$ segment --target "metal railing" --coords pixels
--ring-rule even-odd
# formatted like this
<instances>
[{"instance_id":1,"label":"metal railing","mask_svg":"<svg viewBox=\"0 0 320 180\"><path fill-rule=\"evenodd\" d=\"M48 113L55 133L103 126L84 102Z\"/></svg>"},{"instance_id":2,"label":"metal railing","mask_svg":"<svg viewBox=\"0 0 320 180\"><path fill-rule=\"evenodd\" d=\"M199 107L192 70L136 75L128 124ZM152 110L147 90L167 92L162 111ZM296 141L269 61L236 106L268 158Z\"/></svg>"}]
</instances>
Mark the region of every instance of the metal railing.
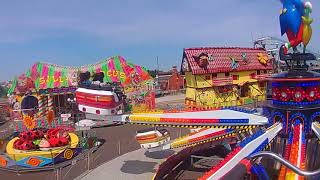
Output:
<instances>
[{"instance_id":1,"label":"metal railing","mask_svg":"<svg viewBox=\"0 0 320 180\"><path fill-rule=\"evenodd\" d=\"M234 106L249 106L253 108L255 108L260 107L262 103L266 100L266 96L264 95L260 95L258 96L248 97L244 97L237 100L234 100L222 102L209 103L205 102L194 105L186 105L187 108L206 108L204 107L213 108L222 108Z\"/></svg>"},{"instance_id":2,"label":"metal railing","mask_svg":"<svg viewBox=\"0 0 320 180\"><path fill-rule=\"evenodd\" d=\"M0 154L0 157L8 160L11 162L7 162L11 165L7 167L4 167L0 166L0 170L5 171L9 171L17 173L33 172L44 171L57 170L55 169L63 168L70 165L75 163L80 160L84 159L88 157L89 153L92 153L97 150L97 147L95 147L89 150L84 150L77 156L70 160L59 163L54 163L54 157L52 156L51 155L52 163L42 167L24 167L17 164L18 160L14 154L13 157L13 158L8 157L7 154L3 153ZM67 149L61 150L62 152Z\"/></svg>"},{"instance_id":3,"label":"metal railing","mask_svg":"<svg viewBox=\"0 0 320 180\"><path fill-rule=\"evenodd\" d=\"M238 100L229 101L227 102L215 103L208 105L204 104L196 105L188 105L184 103L171 104L167 104L159 106L158 107L158 108L166 110L180 110L193 109L197 109L201 110L202 109L221 108L225 108L237 106L242 106L250 108L259 108L263 105L265 100L265 96L258 96L257 99L252 99L252 102L248 103L242 103Z\"/></svg>"},{"instance_id":4,"label":"metal railing","mask_svg":"<svg viewBox=\"0 0 320 180\"><path fill-rule=\"evenodd\" d=\"M287 160L280 156L276 154L271 152L264 151L262 152L256 153L250 156L251 159L255 159L259 157L269 157L279 162L283 165L285 166L297 174L303 176L313 176L320 175L320 169L318 169L314 171L305 171L299 168L292 164Z\"/></svg>"},{"instance_id":5,"label":"metal railing","mask_svg":"<svg viewBox=\"0 0 320 180\"><path fill-rule=\"evenodd\" d=\"M60 155L50 150L46 151L50 157L45 157L52 160L46 165L40 166L36 164L33 166L31 162L30 166L21 165L21 160L24 158L28 158L28 156L22 157L20 155L16 155L12 154L12 155L7 154L3 149L0 155L0 170L3 173L7 172L13 179L17 176L22 173L35 172L41 172L47 175L54 174L55 179L59 180L62 179L68 179L69 174L73 167L80 166L80 171L77 170L76 173L72 173L73 178L77 177L83 172L89 172L92 168L96 160L94 157L95 152L97 151L101 144L102 143L96 144L97 143L83 147L82 146L84 142L82 137L79 140L79 144L76 145L74 144L64 148L62 148L60 153L64 153L68 149L72 147L79 148L79 154L73 157L69 160L65 159L65 161L61 161L55 158ZM38 157L32 156L35 160ZM89 141L90 137L86 140ZM28 154L29 152L25 153ZM78 136L81 137L81 135Z\"/></svg>"}]
</instances>

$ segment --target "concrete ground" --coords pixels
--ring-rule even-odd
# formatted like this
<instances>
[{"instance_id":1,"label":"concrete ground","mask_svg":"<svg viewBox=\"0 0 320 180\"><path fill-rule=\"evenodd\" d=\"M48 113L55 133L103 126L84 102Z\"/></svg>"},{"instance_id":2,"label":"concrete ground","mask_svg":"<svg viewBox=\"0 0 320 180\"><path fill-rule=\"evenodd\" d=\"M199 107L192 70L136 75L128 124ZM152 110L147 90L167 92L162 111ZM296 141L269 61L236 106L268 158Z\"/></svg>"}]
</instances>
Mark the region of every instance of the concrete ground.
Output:
<instances>
[{"instance_id":1,"label":"concrete ground","mask_svg":"<svg viewBox=\"0 0 320 180\"><path fill-rule=\"evenodd\" d=\"M183 101L184 103L185 95L186 94L177 94L175 95L170 95L157 98L156 99L156 104L159 103L167 102L170 103L168 102Z\"/></svg>"},{"instance_id":2,"label":"concrete ground","mask_svg":"<svg viewBox=\"0 0 320 180\"><path fill-rule=\"evenodd\" d=\"M104 179L125 180L129 179L132 180L149 180L153 177L158 165L176 151L171 150L156 152L151 152L153 153L148 152L143 149L140 149L135 151L125 154L110 161L96 168L87 174L80 177L76 178L76 180L106 180Z\"/></svg>"},{"instance_id":3,"label":"concrete ground","mask_svg":"<svg viewBox=\"0 0 320 180\"><path fill-rule=\"evenodd\" d=\"M173 108L177 109L182 108L184 107L185 99L185 94L179 94L175 95L170 95L157 98L156 99L156 104L157 108L164 109L169 109Z\"/></svg>"}]
</instances>

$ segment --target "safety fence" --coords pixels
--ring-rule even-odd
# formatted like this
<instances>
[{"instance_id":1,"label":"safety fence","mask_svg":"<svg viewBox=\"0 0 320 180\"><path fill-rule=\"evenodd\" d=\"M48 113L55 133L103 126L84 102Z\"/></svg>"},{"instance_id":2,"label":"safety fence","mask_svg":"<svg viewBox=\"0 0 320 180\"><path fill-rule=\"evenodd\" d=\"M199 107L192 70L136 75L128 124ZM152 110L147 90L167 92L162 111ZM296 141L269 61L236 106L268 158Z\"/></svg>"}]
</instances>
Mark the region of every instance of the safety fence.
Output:
<instances>
[{"instance_id":1,"label":"safety fence","mask_svg":"<svg viewBox=\"0 0 320 180\"><path fill-rule=\"evenodd\" d=\"M75 132L79 137L79 147L81 147L81 136L90 136L85 133L94 133L91 135L104 139L98 139L101 144L99 147L83 149L78 155L71 159L56 164L53 157L53 162L43 167L27 167L19 166L16 162L20 160L14 157L15 156L9 157L5 152L6 142L3 146L2 152L0 156L10 161L5 164L11 163L10 167L4 167L0 168L1 178L8 179L20 179L22 173L24 179L32 179L36 176L40 176L42 179L51 180L67 180L79 177L78 179L86 175L99 166L106 162L116 158L122 155L140 148L140 146L134 139L137 130L143 129L148 127L135 125L123 125L119 126L113 126L106 129L96 128L92 129L89 131L83 131ZM187 134L190 130L184 129L168 128L170 135L173 139Z\"/></svg>"},{"instance_id":2,"label":"safety fence","mask_svg":"<svg viewBox=\"0 0 320 180\"><path fill-rule=\"evenodd\" d=\"M210 105L198 104L199 105L187 103L186 104L182 103L178 104L169 104L163 105L159 108L161 109L169 111L178 110L176 111L191 110L206 110L217 109L233 107L237 107L237 106L241 107L252 108L250 109L258 108L262 107L265 103L265 96L258 96L254 98L253 98L249 101L250 100L245 101L240 101L242 102L241 104L239 100L230 101L221 103L214 103Z\"/></svg>"},{"instance_id":3,"label":"safety fence","mask_svg":"<svg viewBox=\"0 0 320 180\"><path fill-rule=\"evenodd\" d=\"M191 109L198 110L214 108L222 108L236 106L245 106L255 108L259 107L265 102L266 98L267 97L263 95L260 96L248 97L241 98L237 100L234 100L222 102L215 102L213 103L209 102L197 103L186 100L185 107L187 109Z\"/></svg>"},{"instance_id":4,"label":"safety fence","mask_svg":"<svg viewBox=\"0 0 320 180\"><path fill-rule=\"evenodd\" d=\"M174 95L181 94L185 94L186 90L187 89L181 89L177 90L161 90L156 93L156 96L159 97L165 96L168 95Z\"/></svg>"},{"instance_id":5,"label":"safety fence","mask_svg":"<svg viewBox=\"0 0 320 180\"><path fill-rule=\"evenodd\" d=\"M30 179L30 177L35 173L41 175L41 177L46 177L43 179L54 179L56 180L69 179L69 174L70 170L79 164L82 170L83 169L90 170L90 163L92 158L90 156L95 152L97 148L93 148L89 150L84 150L80 151L78 155L70 160L64 161L60 163L54 162L42 167L31 167L43 162L39 162L44 160L42 158L37 159L34 157L29 158L30 167L24 167L20 166L20 164L15 161L11 159L5 154L0 154L0 170L1 174L5 177L9 177L11 179L15 179L20 176L20 173L24 175L26 179ZM67 149L63 151L66 156L71 156L70 149ZM74 179L77 176L73 176ZM69 168L66 170L65 168Z\"/></svg>"},{"instance_id":6,"label":"safety fence","mask_svg":"<svg viewBox=\"0 0 320 180\"><path fill-rule=\"evenodd\" d=\"M54 170L55 173L54 179L63 179L60 171L62 171L64 167L70 166L74 166L78 162L87 161L91 154L96 151L101 144L101 140L98 140L94 131L89 130L87 131L73 131L72 135L69 132L70 138L70 143L66 146L59 147L53 148L40 148L33 150L17 150L13 148L13 144L19 135L19 131L16 131L15 126L17 122L11 122L12 124L0 128L0 169L5 177L7 176L9 177L4 179L15 179L20 175L18 174L24 173L27 177L34 173L26 173L29 172L36 172L41 174L45 176L49 174L51 178ZM69 124L67 124L59 124L65 126Z\"/></svg>"},{"instance_id":7,"label":"safety fence","mask_svg":"<svg viewBox=\"0 0 320 180\"><path fill-rule=\"evenodd\" d=\"M195 154L199 153L208 149L209 148L222 143L222 140L217 140L219 141L210 142L195 146L192 146L184 149L166 159L163 163L159 165L158 169L154 177L154 180L166 180L175 179L180 175L182 171L187 170L187 169L192 167L193 163L192 159L192 155Z\"/></svg>"}]
</instances>

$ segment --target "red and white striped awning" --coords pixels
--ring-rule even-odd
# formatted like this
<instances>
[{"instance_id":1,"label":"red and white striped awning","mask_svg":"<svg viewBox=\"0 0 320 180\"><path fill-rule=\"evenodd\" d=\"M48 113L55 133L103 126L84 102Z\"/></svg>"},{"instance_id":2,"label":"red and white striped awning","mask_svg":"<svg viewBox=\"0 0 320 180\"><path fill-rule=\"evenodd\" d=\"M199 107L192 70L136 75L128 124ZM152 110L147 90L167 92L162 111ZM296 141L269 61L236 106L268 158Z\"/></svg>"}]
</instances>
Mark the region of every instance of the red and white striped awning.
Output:
<instances>
[{"instance_id":1,"label":"red and white striped awning","mask_svg":"<svg viewBox=\"0 0 320 180\"><path fill-rule=\"evenodd\" d=\"M233 82L233 78L231 77L225 77L223 78L215 78L212 80L213 86L219 86L232 85Z\"/></svg>"}]
</instances>

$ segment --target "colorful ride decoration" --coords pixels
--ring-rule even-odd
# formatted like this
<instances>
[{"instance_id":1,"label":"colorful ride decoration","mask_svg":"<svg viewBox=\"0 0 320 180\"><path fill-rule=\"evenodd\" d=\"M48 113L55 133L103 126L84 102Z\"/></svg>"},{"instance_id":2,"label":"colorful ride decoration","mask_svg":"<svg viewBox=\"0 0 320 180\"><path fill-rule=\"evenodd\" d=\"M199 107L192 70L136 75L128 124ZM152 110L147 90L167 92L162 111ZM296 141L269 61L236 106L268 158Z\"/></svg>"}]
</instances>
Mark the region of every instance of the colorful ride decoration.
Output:
<instances>
[{"instance_id":1,"label":"colorful ride decoration","mask_svg":"<svg viewBox=\"0 0 320 180\"><path fill-rule=\"evenodd\" d=\"M28 115L26 115L25 114L24 119L23 121L25 125L28 129L32 129L35 128L35 123L34 118Z\"/></svg>"},{"instance_id":2,"label":"colorful ride decoration","mask_svg":"<svg viewBox=\"0 0 320 180\"><path fill-rule=\"evenodd\" d=\"M114 56L104 60L97 63L84 66L76 67L61 66L53 64L45 63L37 63L32 66L33 67L14 81L9 92L10 95L14 92L19 93L25 93L26 90L36 90L51 89L67 87L77 87L78 83L79 73L88 71L92 74L103 72L105 76L104 77L104 82L120 82L125 86L140 80L136 79L141 79L142 81L150 79L150 76L145 68L128 62L121 56ZM19 92L19 86L21 90Z\"/></svg>"},{"instance_id":3,"label":"colorful ride decoration","mask_svg":"<svg viewBox=\"0 0 320 180\"><path fill-rule=\"evenodd\" d=\"M0 156L0 167L7 167L7 159L6 159L2 156Z\"/></svg>"},{"instance_id":4,"label":"colorful ride decoration","mask_svg":"<svg viewBox=\"0 0 320 180\"><path fill-rule=\"evenodd\" d=\"M17 106L15 111L13 111L17 120L23 120L25 115L33 116L36 119L46 118L46 119L50 125L55 117L59 115L56 110L59 105L55 96L62 95L74 94L79 85L81 73L89 73L88 81L93 81L96 74L103 73L103 83L119 83L129 95L128 96L132 101L134 106L138 102L147 109L155 105L151 88L147 89L153 83L152 78L149 74L146 68L134 64L126 61L122 56L114 56L104 60L103 60L95 64L77 67L62 66L46 63L35 63L32 67L19 77L15 78L10 88L8 93L14 100L11 105L12 107ZM23 112L21 104L27 96L33 97L37 99L37 103L32 107L24 109L35 109L27 111L33 112L32 114Z\"/></svg>"},{"instance_id":5,"label":"colorful ride decoration","mask_svg":"<svg viewBox=\"0 0 320 180\"><path fill-rule=\"evenodd\" d=\"M7 168L12 166L15 165L15 162L8 157L4 155L0 155L0 168Z\"/></svg>"},{"instance_id":6,"label":"colorful ride decoration","mask_svg":"<svg viewBox=\"0 0 320 180\"><path fill-rule=\"evenodd\" d=\"M289 42L285 43L283 47L282 48L284 49L284 53L287 54L289 48L294 48L295 50L298 45L302 43L304 46L304 52L310 40L312 35L312 29L311 24L313 20L310 16L312 12L312 5L309 1L305 2L301 0L281 0L283 7L280 12L280 17L281 35L282 35L286 34L289 41Z\"/></svg>"},{"instance_id":7,"label":"colorful ride decoration","mask_svg":"<svg viewBox=\"0 0 320 180\"><path fill-rule=\"evenodd\" d=\"M199 55L195 56L193 56L193 57L199 66L206 69L208 65L209 61L209 55L206 53L200 53Z\"/></svg>"},{"instance_id":8,"label":"colorful ride decoration","mask_svg":"<svg viewBox=\"0 0 320 180\"><path fill-rule=\"evenodd\" d=\"M281 105L296 106L308 105L309 106L316 106L320 101L320 96L319 92L320 84L320 76L311 72L310 76L314 77L312 78L298 79L297 78L295 82L292 82L291 78L277 78L275 82L272 83L273 104Z\"/></svg>"},{"instance_id":9,"label":"colorful ride decoration","mask_svg":"<svg viewBox=\"0 0 320 180\"><path fill-rule=\"evenodd\" d=\"M59 118L51 123L50 125L45 118L41 118L43 119L35 119L34 122L35 124L34 128L43 128L47 129L51 128L62 127L70 129L72 129L74 128L69 125L67 125L63 124L63 122L61 118ZM14 122L13 132L21 132L29 130L29 128L27 128L23 121L16 121L18 122Z\"/></svg>"},{"instance_id":10,"label":"colorful ride decoration","mask_svg":"<svg viewBox=\"0 0 320 180\"><path fill-rule=\"evenodd\" d=\"M64 162L64 161L72 159L78 155L82 152L82 148L68 148L66 149L56 156L54 158L54 163L57 163Z\"/></svg>"},{"instance_id":11,"label":"colorful ride decoration","mask_svg":"<svg viewBox=\"0 0 320 180\"><path fill-rule=\"evenodd\" d=\"M40 128L42 129L35 129L27 131L21 132L18 137L16 137L9 141L6 148L7 156L11 158L17 165L26 167L30 168L41 167L51 164L53 164L72 159L80 153L82 149L77 147L79 142L78 136L71 132L66 129L60 128L56 128L46 129Z\"/></svg>"},{"instance_id":12,"label":"colorful ride decoration","mask_svg":"<svg viewBox=\"0 0 320 180\"><path fill-rule=\"evenodd\" d=\"M127 97L129 106L128 110L134 112L134 113L141 112L147 112L151 111L155 109L155 98L154 81L150 79L150 80L142 82L136 85L130 85L126 87L124 87L124 92Z\"/></svg>"},{"instance_id":13,"label":"colorful ride decoration","mask_svg":"<svg viewBox=\"0 0 320 180\"><path fill-rule=\"evenodd\" d=\"M267 64L269 60L269 58L266 54L258 53L258 56L257 54L259 62L264 65L268 65Z\"/></svg>"},{"instance_id":14,"label":"colorful ride decoration","mask_svg":"<svg viewBox=\"0 0 320 180\"><path fill-rule=\"evenodd\" d=\"M46 114L46 119L48 123L48 124L52 124L53 121L55 116L54 113L54 112L51 108L51 111L49 108L47 115Z\"/></svg>"},{"instance_id":15,"label":"colorful ride decoration","mask_svg":"<svg viewBox=\"0 0 320 180\"><path fill-rule=\"evenodd\" d=\"M46 105L47 97L43 96L42 95L39 99L39 108L38 117L45 117L46 113L47 113L47 109Z\"/></svg>"}]
</instances>

